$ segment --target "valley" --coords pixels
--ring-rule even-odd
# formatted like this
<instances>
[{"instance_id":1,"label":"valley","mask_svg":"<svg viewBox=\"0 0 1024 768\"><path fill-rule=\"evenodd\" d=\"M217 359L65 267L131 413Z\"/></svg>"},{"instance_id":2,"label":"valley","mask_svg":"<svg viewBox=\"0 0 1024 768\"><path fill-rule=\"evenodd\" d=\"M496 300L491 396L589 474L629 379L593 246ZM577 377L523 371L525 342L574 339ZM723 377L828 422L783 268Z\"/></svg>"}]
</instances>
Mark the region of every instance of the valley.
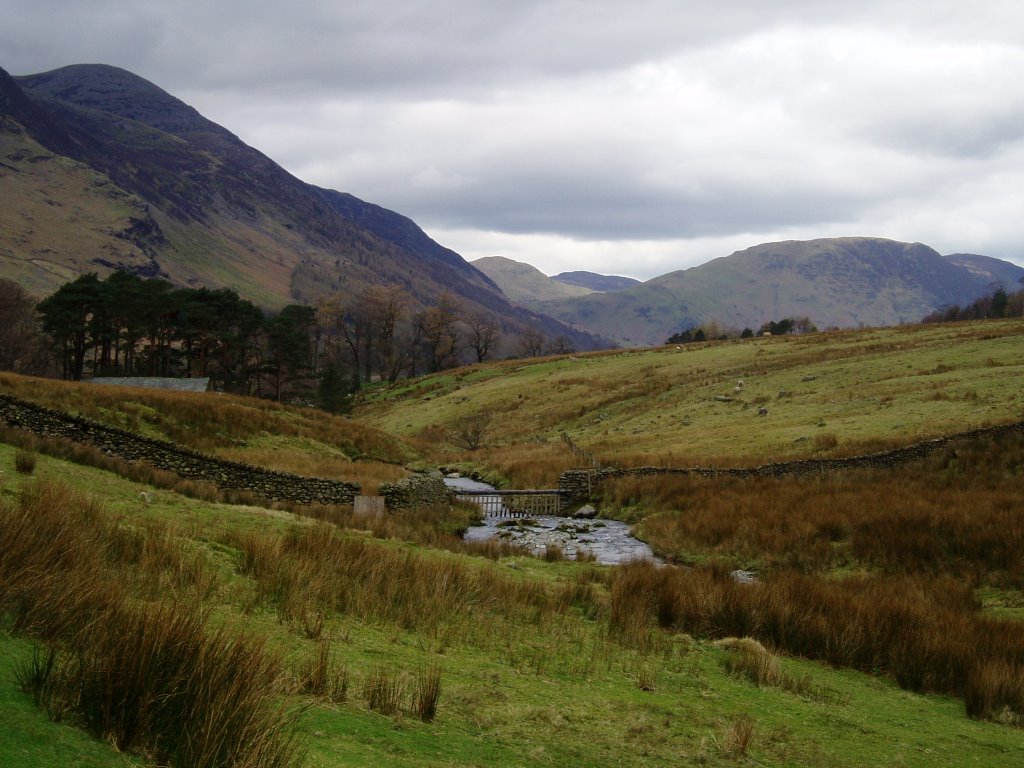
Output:
<instances>
[{"instance_id":1,"label":"valley","mask_svg":"<svg viewBox=\"0 0 1024 768\"><path fill-rule=\"evenodd\" d=\"M232 504L215 492L9 428L0 433L0 649L1 752L22 766L139 764L222 765L167 736L151 741L113 721L88 736L92 715L67 698L89 681L74 669L117 669L118 644L97 627L79 625L67 606L88 605L95 615L152 628L154 649L173 624L210 649L223 637L251 650L253 709L244 724L277 759L249 757L248 765L701 765L940 766L955 760L1000 767L1024 760L1021 622L1024 618L1024 537L1019 504L1024 443L1016 436L954 444L904 467L795 478L626 478L602 483L591 496L602 515L626 522L670 565L604 565L538 557L502 543L462 541L475 510L445 505L357 518L350 507ZM237 461L361 483L368 491L418 470L458 468L506 487L549 487L580 461L561 440L563 432L606 464L723 467L860 454L1022 418L1020 320L993 320L749 339L483 363L368 389L350 417L233 395L165 393L0 374L0 393ZM37 669L33 649L55 648L60 659L34 707L25 670ZM465 444L467 422L485 425L476 447ZM729 574L738 568L754 574L754 583L739 583ZM38 558L51 563L40 580ZM227 675L213 666L195 674Z\"/></svg>"}]
</instances>

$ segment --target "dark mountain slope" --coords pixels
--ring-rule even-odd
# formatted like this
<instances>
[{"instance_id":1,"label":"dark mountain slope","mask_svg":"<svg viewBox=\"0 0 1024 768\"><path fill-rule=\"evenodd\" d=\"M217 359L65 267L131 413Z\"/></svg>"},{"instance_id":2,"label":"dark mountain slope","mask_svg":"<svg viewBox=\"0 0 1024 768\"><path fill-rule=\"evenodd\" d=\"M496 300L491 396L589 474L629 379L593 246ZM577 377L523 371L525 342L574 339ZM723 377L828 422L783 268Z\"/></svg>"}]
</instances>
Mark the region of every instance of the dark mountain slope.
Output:
<instances>
[{"instance_id":1,"label":"dark mountain slope","mask_svg":"<svg viewBox=\"0 0 1024 768\"><path fill-rule=\"evenodd\" d=\"M124 70L102 65L80 65L24 77L0 76L0 117L9 130L4 152L20 158L32 153L74 160L111 190L111 211L97 220L117 219L127 200L133 209L122 228L137 251L128 258L110 243L95 244L111 226L98 222L82 241L90 250L76 248L71 213L55 231L55 241L27 252L22 244L32 232L33 210L27 210L0 235L0 265L17 261L27 283L52 290L72 272L126 268L166 276L180 284L234 287L243 295L271 308L336 291L352 296L370 284L400 284L409 292L417 306L430 306L446 291L474 311L488 311L499 317L508 332L515 333L534 323L551 336L566 335L584 349L600 342L546 318L536 317L511 306L494 284L455 253L437 244L407 218L344 194L306 184L232 134L155 85ZM26 163L0 180L20 200L33 200L42 184L50 185L45 197L59 208L73 209L81 195L81 180L42 179ZM109 232L109 239L123 241L125 236Z\"/></svg>"}]
</instances>

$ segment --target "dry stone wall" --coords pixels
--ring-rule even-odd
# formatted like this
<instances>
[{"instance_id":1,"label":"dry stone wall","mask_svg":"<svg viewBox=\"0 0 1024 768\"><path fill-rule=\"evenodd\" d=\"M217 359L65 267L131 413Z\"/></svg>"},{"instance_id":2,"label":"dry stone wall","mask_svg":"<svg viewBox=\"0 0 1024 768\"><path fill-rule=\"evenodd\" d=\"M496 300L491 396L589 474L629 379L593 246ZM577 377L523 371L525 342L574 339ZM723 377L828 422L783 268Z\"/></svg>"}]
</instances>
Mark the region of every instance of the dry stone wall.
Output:
<instances>
[{"instance_id":1,"label":"dry stone wall","mask_svg":"<svg viewBox=\"0 0 1024 768\"><path fill-rule=\"evenodd\" d=\"M380 495L384 497L387 509L407 509L438 504L447 504L450 500L450 494L448 489L439 473L433 474L419 474L394 483L382 483L380 487Z\"/></svg>"},{"instance_id":2,"label":"dry stone wall","mask_svg":"<svg viewBox=\"0 0 1024 768\"><path fill-rule=\"evenodd\" d=\"M568 503L587 500L598 485L608 479L626 477L644 477L660 475L688 475L710 477L779 477L828 473L861 468L889 468L923 458L955 442L964 440L993 439L1014 433L1024 433L1024 421L1011 424L981 428L920 442L903 448L852 457L815 460L800 460L767 464L750 468L676 468L664 467L577 469L564 472L559 479L559 490Z\"/></svg>"},{"instance_id":3,"label":"dry stone wall","mask_svg":"<svg viewBox=\"0 0 1024 768\"><path fill-rule=\"evenodd\" d=\"M169 442L147 438L137 434L104 425L88 419L53 410L0 393L0 421L8 426L27 430L44 437L58 437L93 445L108 454L129 461L143 461L184 478L214 483L219 489L248 491L270 500L310 504L351 504L359 491L359 484L294 475L212 457L180 447Z\"/></svg>"}]
</instances>

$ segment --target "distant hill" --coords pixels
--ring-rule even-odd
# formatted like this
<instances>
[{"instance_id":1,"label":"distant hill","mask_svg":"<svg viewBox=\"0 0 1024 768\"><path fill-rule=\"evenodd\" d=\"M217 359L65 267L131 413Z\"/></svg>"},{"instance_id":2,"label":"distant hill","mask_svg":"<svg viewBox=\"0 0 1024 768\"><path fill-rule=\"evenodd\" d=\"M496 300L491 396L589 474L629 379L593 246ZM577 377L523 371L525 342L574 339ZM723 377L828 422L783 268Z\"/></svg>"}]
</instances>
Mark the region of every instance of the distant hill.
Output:
<instances>
[{"instance_id":1,"label":"distant hill","mask_svg":"<svg viewBox=\"0 0 1024 768\"><path fill-rule=\"evenodd\" d=\"M583 296L592 293L592 289L561 283L547 276L531 265L503 257L482 257L470 263L490 278L512 302L524 306L533 306L539 302Z\"/></svg>"},{"instance_id":2,"label":"distant hill","mask_svg":"<svg viewBox=\"0 0 1024 768\"><path fill-rule=\"evenodd\" d=\"M631 277L606 275L585 271L570 271L555 275L550 279L569 285L584 287L596 292L607 292L624 290L642 282Z\"/></svg>"},{"instance_id":3,"label":"distant hill","mask_svg":"<svg viewBox=\"0 0 1024 768\"><path fill-rule=\"evenodd\" d=\"M0 69L0 274L16 281L38 296L46 295L81 273L94 271L103 276L116 268L169 279L179 285L235 288L241 295L271 309L336 291L353 296L367 285L396 284L405 288L417 306L430 306L446 291L470 310L494 313L509 335L534 325L551 337L566 336L580 349L602 345L602 341L510 304L491 280L452 251L434 242L410 219L347 194L304 183L228 131L153 84L129 72L104 65L79 65L15 79Z\"/></svg>"},{"instance_id":4,"label":"distant hill","mask_svg":"<svg viewBox=\"0 0 1024 768\"><path fill-rule=\"evenodd\" d=\"M958 253L943 256L946 260L971 272L978 281L988 281L988 285L993 287L1000 286L1009 291L1020 290L1024 285L1024 270L1012 263L991 257L973 254L962 254Z\"/></svg>"},{"instance_id":5,"label":"distant hill","mask_svg":"<svg viewBox=\"0 0 1024 768\"><path fill-rule=\"evenodd\" d=\"M663 343L671 334L712 320L732 329L756 328L768 320L807 316L820 328L890 325L918 321L929 312L944 306L967 303L991 291L994 281L1016 286L1024 270L1007 262L985 257L957 255L945 258L928 246L874 238L854 237L762 244L687 270L673 272L622 291L538 303L538 310L629 346Z\"/></svg>"}]
</instances>

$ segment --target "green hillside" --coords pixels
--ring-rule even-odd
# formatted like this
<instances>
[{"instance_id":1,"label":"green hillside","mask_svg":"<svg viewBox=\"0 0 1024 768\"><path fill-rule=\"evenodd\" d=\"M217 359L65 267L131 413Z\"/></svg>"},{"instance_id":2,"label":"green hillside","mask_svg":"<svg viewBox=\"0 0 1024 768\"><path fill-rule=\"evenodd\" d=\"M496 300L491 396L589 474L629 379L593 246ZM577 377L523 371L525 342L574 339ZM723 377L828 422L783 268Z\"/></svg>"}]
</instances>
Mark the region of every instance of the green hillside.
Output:
<instances>
[{"instance_id":1,"label":"green hillside","mask_svg":"<svg viewBox=\"0 0 1024 768\"><path fill-rule=\"evenodd\" d=\"M736 331L786 317L809 317L819 328L877 326L914 322L944 306L968 303L991 292L993 283L1002 283L1010 291L1024 274L1024 269L999 260L957 255L945 258L926 245L865 237L851 237L761 244L686 270L672 272L623 291L539 304L538 310L629 346L662 343L674 333L712 321Z\"/></svg>"},{"instance_id":2,"label":"green hillside","mask_svg":"<svg viewBox=\"0 0 1024 768\"><path fill-rule=\"evenodd\" d=\"M549 277L530 265L502 257L492 256L473 260L472 264L496 283L510 300L518 304L529 307L539 302L587 295L594 292L590 289L559 282Z\"/></svg>"},{"instance_id":3,"label":"green hillside","mask_svg":"<svg viewBox=\"0 0 1024 768\"><path fill-rule=\"evenodd\" d=\"M457 444L436 439L465 418L487 420L488 436L485 445L499 462L498 454L543 454L552 460L548 474L532 480L549 482L574 459L560 448L559 432L565 431L604 461L628 464L697 465L752 465L779 459L849 454L899 445L983 425L1024 418L1024 398L1019 387L1024 367L1024 325L1018 319L959 324L914 326L705 343L474 366L411 382L398 391L385 391L359 412L362 420L444 451L449 460L459 453ZM466 458L487 463L487 453Z\"/></svg>"}]
</instances>

